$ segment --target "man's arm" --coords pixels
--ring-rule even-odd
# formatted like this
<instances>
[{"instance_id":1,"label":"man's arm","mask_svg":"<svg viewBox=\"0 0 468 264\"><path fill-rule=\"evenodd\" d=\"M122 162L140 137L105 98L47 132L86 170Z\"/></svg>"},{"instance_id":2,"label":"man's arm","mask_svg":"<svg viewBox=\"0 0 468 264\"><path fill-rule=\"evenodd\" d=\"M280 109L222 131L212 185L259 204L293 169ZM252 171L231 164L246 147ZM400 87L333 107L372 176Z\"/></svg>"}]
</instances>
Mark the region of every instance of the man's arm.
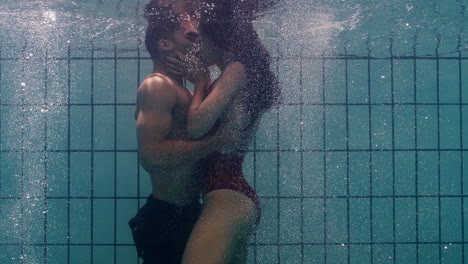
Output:
<instances>
[{"instance_id":1,"label":"man's arm","mask_svg":"<svg viewBox=\"0 0 468 264\"><path fill-rule=\"evenodd\" d=\"M137 120L137 136L140 155L140 162L145 169L150 172L156 167L168 167L198 160L223 147L222 138L216 137L212 137L197 141L166 140L172 129L173 123L172 112L177 99L176 91L170 87L164 79L156 77L147 80L140 86L137 97L139 108L139 112Z\"/></svg>"}]
</instances>

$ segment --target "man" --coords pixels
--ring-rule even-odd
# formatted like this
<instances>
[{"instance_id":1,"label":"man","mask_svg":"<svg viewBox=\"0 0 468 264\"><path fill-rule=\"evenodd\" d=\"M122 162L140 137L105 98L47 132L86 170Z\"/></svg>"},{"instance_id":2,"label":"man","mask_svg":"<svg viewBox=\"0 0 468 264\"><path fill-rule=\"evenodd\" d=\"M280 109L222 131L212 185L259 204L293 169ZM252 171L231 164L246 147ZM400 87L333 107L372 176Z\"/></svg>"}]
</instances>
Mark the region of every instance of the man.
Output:
<instances>
[{"instance_id":1,"label":"man","mask_svg":"<svg viewBox=\"0 0 468 264\"><path fill-rule=\"evenodd\" d=\"M186 137L186 113L192 98L191 92L184 87L181 78L167 71L163 57L175 51L186 53L191 50L198 35L198 31L190 17L180 9L180 5L174 4L163 4L157 1L152 1L145 9L148 25L145 42L154 64L154 72L143 81L138 90L135 116L137 120L137 134L140 158L140 163L150 175L152 186L152 193L145 204L134 218L129 222L139 256L144 259L144 264L161 263L180 263L187 240L201 210L199 176L197 170L197 161L216 151L228 151L235 148L231 132L228 139L221 131L210 137L197 141L188 141Z\"/></svg>"}]
</instances>

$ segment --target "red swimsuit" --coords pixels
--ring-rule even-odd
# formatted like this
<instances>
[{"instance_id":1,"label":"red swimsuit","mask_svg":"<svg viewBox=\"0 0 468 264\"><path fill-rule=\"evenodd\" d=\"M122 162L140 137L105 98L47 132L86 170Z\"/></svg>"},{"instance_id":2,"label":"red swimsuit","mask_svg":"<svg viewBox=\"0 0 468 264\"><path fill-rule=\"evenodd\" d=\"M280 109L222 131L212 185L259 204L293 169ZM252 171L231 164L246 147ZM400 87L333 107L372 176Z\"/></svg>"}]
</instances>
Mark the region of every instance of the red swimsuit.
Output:
<instances>
[{"instance_id":1,"label":"red swimsuit","mask_svg":"<svg viewBox=\"0 0 468 264\"><path fill-rule=\"evenodd\" d=\"M227 189L239 192L250 198L255 203L257 211L257 221L259 220L261 213L261 207L258 196L252 188L248 184L243 175L242 165L244 160L245 154L237 155L229 155L216 152L207 157L201 161L202 176L201 179L202 192L203 196L214 190ZM206 92L209 94L214 86L210 85Z\"/></svg>"},{"instance_id":2,"label":"red swimsuit","mask_svg":"<svg viewBox=\"0 0 468 264\"><path fill-rule=\"evenodd\" d=\"M237 156L218 153L214 153L201 161L201 163L203 174L201 178L202 192L204 196L211 191L223 189L227 189L239 192L251 199L255 203L257 210L257 222L261 213L261 206L257 195L253 189L249 185L243 176L242 165L245 154L241 156Z\"/></svg>"}]
</instances>

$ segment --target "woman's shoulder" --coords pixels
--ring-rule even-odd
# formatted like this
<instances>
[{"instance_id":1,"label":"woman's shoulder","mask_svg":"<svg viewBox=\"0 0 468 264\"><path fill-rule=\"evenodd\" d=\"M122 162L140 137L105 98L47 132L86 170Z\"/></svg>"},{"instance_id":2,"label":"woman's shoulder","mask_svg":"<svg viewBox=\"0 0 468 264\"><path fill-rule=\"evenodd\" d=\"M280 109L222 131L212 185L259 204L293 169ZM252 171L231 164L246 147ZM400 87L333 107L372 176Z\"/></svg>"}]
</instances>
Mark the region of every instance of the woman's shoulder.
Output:
<instances>
[{"instance_id":1,"label":"woman's shoulder","mask_svg":"<svg viewBox=\"0 0 468 264\"><path fill-rule=\"evenodd\" d=\"M230 74L230 75L234 74L237 76L244 76L245 78L246 70L245 64L239 61L234 61L227 64L223 72L223 74Z\"/></svg>"}]
</instances>

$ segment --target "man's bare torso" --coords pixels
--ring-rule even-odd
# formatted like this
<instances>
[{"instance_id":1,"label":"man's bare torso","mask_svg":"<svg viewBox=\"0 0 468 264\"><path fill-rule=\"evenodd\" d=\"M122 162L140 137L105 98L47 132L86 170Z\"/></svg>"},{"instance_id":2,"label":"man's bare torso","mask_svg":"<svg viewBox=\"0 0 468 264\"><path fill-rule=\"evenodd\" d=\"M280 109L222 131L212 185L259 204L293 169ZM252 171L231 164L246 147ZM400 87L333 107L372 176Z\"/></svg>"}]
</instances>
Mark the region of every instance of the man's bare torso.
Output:
<instances>
[{"instance_id":1,"label":"man's bare torso","mask_svg":"<svg viewBox=\"0 0 468 264\"><path fill-rule=\"evenodd\" d=\"M194 162L181 164L156 167L152 169L150 173L153 195L157 198L166 201L178 204L190 203L199 199L199 195L200 191L199 187L197 162L193 161ZM176 102L172 111L172 126L166 140L187 140L186 131L186 114L191 101L192 95L190 91L176 82L166 76L156 73L148 76L145 80L156 76L167 80L169 85L168 89L174 89L176 92ZM137 118L140 111L138 101L135 113L135 118Z\"/></svg>"}]
</instances>

